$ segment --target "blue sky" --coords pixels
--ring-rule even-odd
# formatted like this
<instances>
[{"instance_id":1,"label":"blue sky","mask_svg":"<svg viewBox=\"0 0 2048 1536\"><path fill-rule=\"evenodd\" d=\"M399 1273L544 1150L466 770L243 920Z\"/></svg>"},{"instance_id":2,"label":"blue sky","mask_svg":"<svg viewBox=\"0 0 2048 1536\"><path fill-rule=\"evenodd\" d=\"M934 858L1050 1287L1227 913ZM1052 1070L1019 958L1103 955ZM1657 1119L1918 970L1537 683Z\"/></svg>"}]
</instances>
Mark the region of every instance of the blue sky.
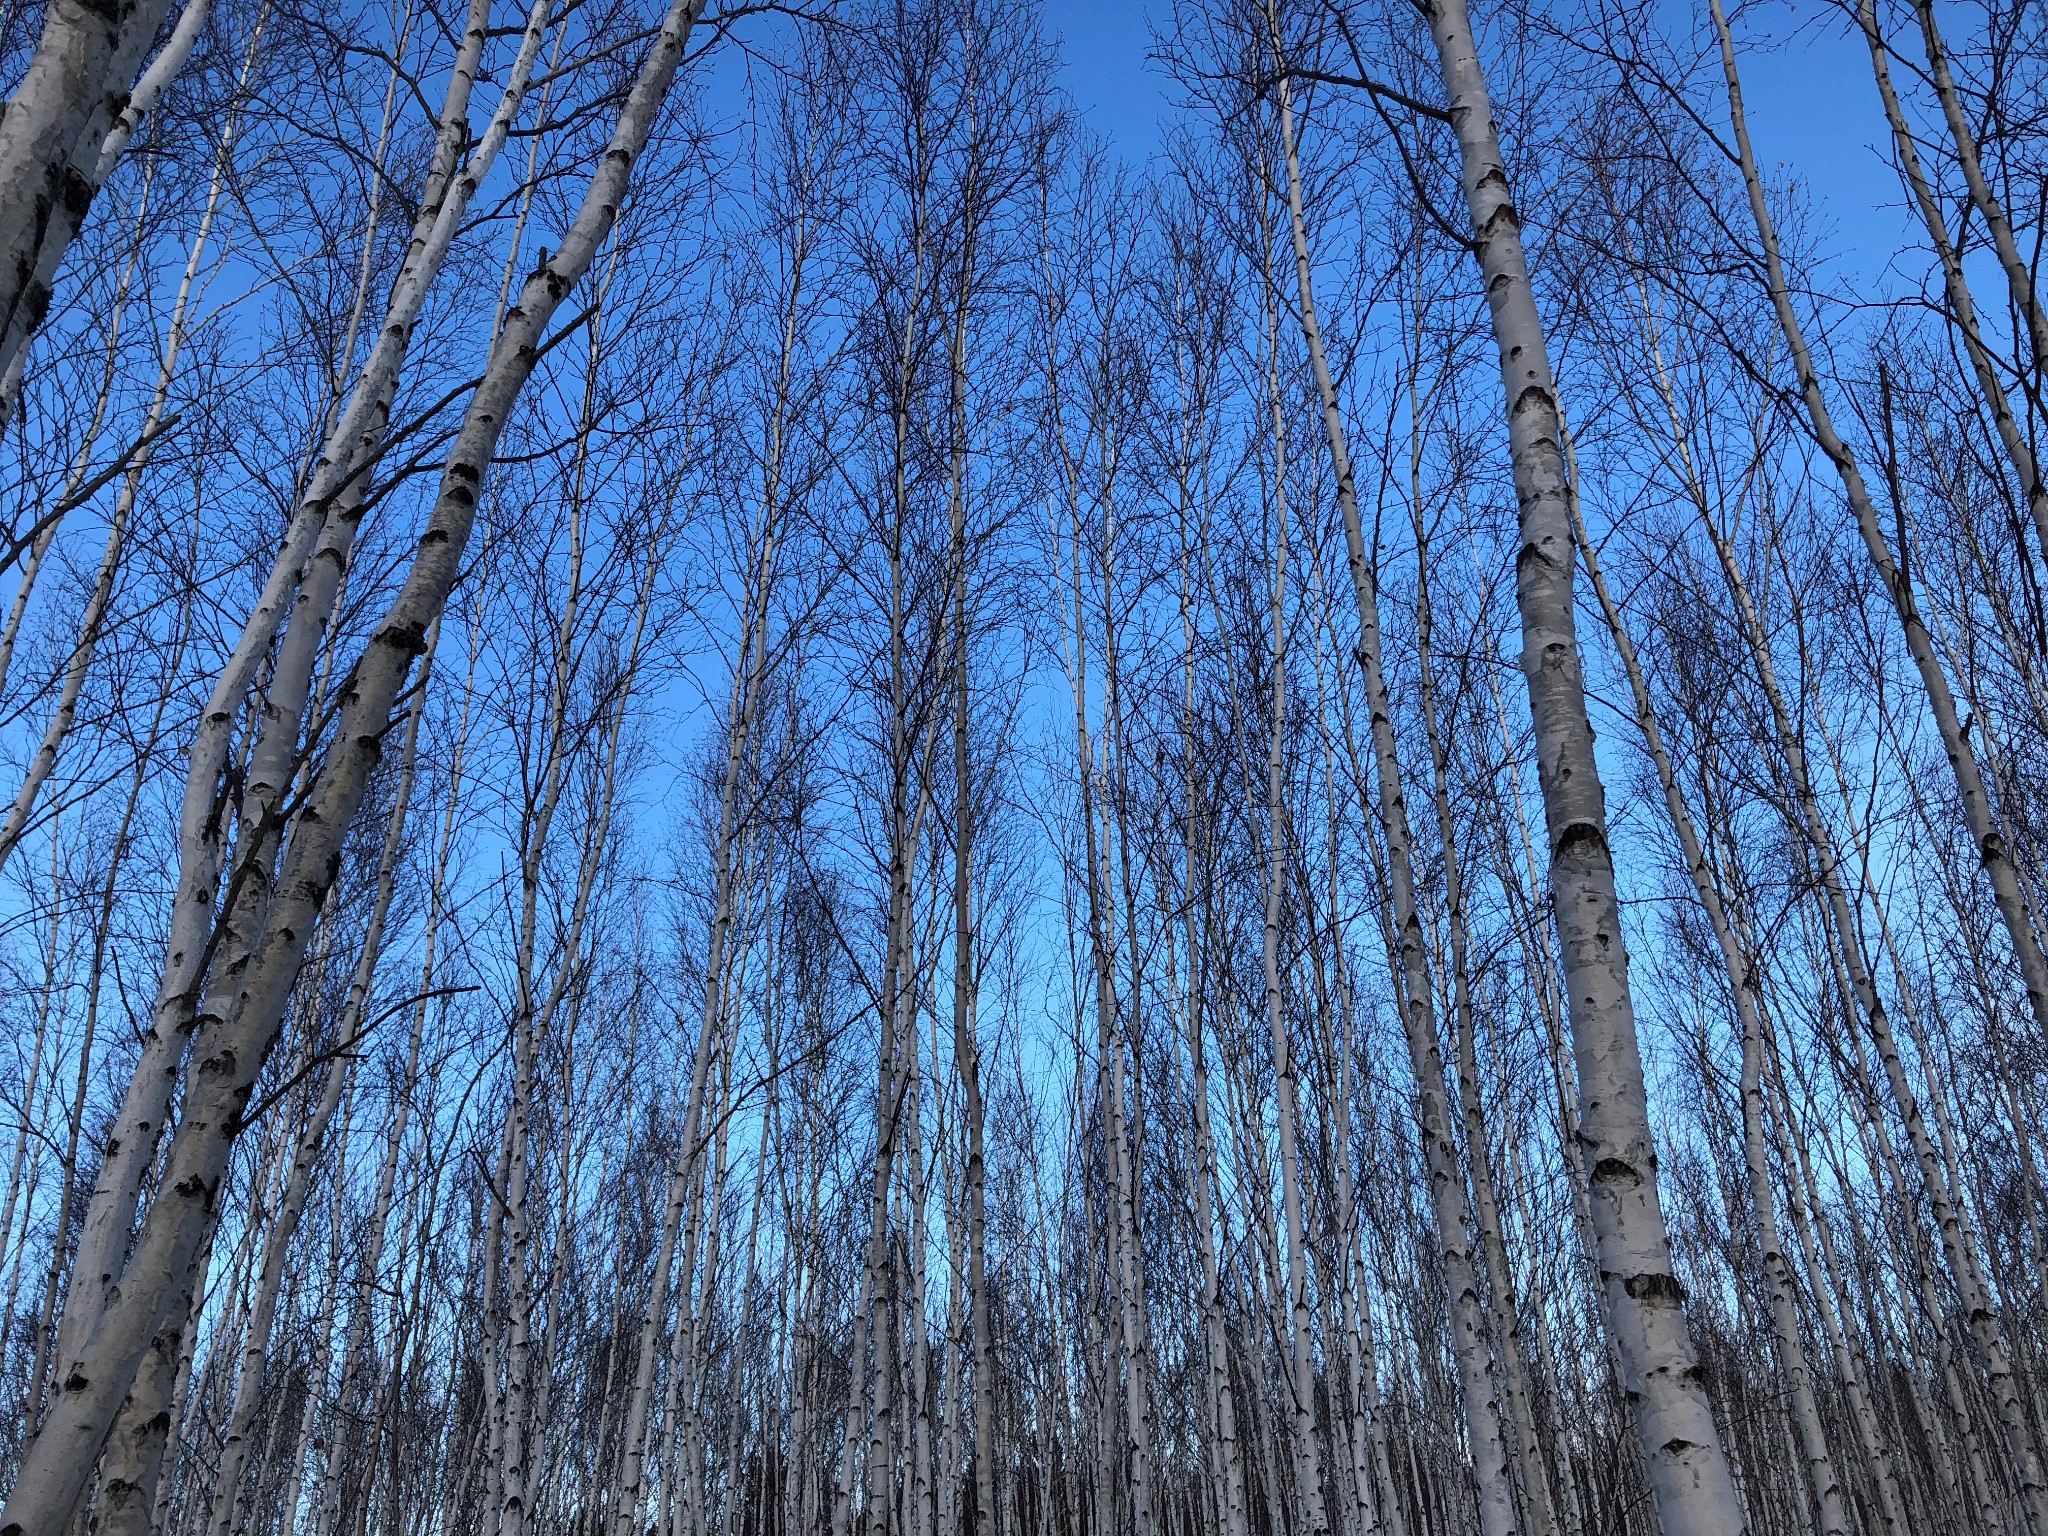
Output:
<instances>
[{"instance_id":1,"label":"blue sky","mask_svg":"<svg viewBox=\"0 0 2048 1536\"><path fill-rule=\"evenodd\" d=\"M1136 0L1049 0L1044 6L1047 29L1061 38L1065 83L1092 126L1126 158L1140 161L1158 146L1158 120L1170 110L1164 77L1146 61L1151 39L1147 13L1164 14L1165 6Z\"/></svg>"},{"instance_id":2,"label":"blue sky","mask_svg":"<svg viewBox=\"0 0 2048 1536\"><path fill-rule=\"evenodd\" d=\"M1802 179L1831 233L1827 246L1835 279L1864 290L1883 281L1888 262L1907 238L1898 185L1883 153L1885 127L1871 78L1867 52L1838 6L1808 0L1742 16L1737 23L1749 48L1743 60L1744 82L1758 154L1767 166L1785 166ZM1063 41L1064 82L1092 126L1124 158L1140 162L1159 146L1159 121L1172 113L1167 81L1147 59L1150 42L1149 16L1167 14L1166 0L1044 0L1046 27ZM1674 6L1672 20L1682 25L1686 11Z\"/></svg>"},{"instance_id":3,"label":"blue sky","mask_svg":"<svg viewBox=\"0 0 2048 1536\"><path fill-rule=\"evenodd\" d=\"M1750 29L1751 51L1743 58L1743 80L1757 154L1766 166L1787 168L1802 181L1831 234L1827 244L1838 277L1865 287L1881 282L1895 253L1912 242L1902 190L1887 157L1888 133L1872 76L1868 48L1835 6L1785 6L1770 36Z\"/></svg>"}]
</instances>

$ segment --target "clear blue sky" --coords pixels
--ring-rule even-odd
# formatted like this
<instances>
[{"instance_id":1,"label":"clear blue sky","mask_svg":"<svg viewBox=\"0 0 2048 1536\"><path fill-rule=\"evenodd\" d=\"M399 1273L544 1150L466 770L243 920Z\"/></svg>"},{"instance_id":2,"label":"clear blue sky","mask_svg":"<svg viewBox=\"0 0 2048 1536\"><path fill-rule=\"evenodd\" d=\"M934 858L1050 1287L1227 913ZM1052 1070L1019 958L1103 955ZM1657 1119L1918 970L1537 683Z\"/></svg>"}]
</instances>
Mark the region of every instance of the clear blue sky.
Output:
<instances>
[{"instance_id":1,"label":"clear blue sky","mask_svg":"<svg viewBox=\"0 0 2048 1536\"><path fill-rule=\"evenodd\" d=\"M1126 159L1140 162L1159 144L1158 122L1169 110L1165 77L1146 60L1151 41L1148 14L1166 14L1166 5L1138 0L1046 0L1043 9L1047 30L1061 38L1065 83L1093 128Z\"/></svg>"}]
</instances>

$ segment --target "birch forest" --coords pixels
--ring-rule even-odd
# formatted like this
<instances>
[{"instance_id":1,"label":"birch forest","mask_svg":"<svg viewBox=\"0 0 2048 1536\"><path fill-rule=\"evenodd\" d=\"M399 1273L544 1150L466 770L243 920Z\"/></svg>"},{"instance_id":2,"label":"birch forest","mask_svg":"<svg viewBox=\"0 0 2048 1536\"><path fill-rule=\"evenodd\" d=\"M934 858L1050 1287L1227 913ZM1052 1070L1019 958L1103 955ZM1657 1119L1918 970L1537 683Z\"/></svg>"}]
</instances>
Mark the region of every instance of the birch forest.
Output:
<instances>
[{"instance_id":1,"label":"birch forest","mask_svg":"<svg viewBox=\"0 0 2048 1536\"><path fill-rule=\"evenodd\" d=\"M1103 134L1075 89L1061 6L999 0L0 0L0 1536L2048 1536L2048 4L2013 0L1152 0L1120 71L1162 104L1155 144Z\"/></svg>"}]
</instances>

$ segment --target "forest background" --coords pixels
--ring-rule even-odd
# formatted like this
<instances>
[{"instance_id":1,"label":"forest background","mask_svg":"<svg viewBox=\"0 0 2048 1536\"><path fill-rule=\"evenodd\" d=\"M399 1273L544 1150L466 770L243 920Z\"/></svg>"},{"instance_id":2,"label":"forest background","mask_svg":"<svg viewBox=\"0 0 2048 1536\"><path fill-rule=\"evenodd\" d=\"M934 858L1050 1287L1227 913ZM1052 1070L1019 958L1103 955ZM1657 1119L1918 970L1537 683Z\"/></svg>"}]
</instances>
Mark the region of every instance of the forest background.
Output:
<instances>
[{"instance_id":1,"label":"forest background","mask_svg":"<svg viewBox=\"0 0 2048 1536\"><path fill-rule=\"evenodd\" d=\"M2048 1533L2048 781L2048 488L2037 463L2048 412L2048 15L2029 3L1341 0L995 7L982 0L526 0L8 0L0 12L0 1178L0 1534L1022 1536Z\"/></svg>"}]
</instances>

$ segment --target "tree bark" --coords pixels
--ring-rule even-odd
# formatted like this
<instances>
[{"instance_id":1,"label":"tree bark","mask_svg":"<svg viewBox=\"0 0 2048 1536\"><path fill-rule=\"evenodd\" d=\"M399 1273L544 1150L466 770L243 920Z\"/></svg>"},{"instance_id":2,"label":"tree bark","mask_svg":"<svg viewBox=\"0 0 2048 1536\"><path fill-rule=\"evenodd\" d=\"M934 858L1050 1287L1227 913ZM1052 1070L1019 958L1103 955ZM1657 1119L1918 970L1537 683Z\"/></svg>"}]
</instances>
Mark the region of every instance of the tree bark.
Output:
<instances>
[{"instance_id":1,"label":"tree bark","mask_svg":"<svg viewBox=\"0 0 2048 1536\"><path fill-rule=\"evenodd\" d=\"M1547 825L1554 913L1561 939L1581 1097L1578 1133L1586 1145L1600 1272L1655 1506L1666 1536L1737 1536L1747 1524L1700 1377L1657 1185L1657 1163L1627 970L1605 806L1587 709L1572 594L1574 564L1557 393L1488 94L1464 0L1425 0L1451 121L1459 146L1463 184L1501 369L1520 523L1516 586Z\"/></svg>"},{"instance_id":2,"label":"tree bark","mask_svg":"<svg viewBox=\"0 0 2048 1536\"><path fill-rule=\"evenodd\" d=\"M1493 1366L1484 1331L1478 1286L1465 1231L1464 1185L1450 1126L1434 992L1415 889L1410 828L1383 658L1377 579L1364 537L1342 412L1325 350L1313 289L1306 217L1289 82L1283 75L1277 87L1279 123L1299 311L1341 510L1358 627L1357 656L1365 688L1379 826L1386 853L1386 874L1393 919L1389 958L1417 1096L1417 1114L1435 1233L1443 1259L1466 1431L1485 1536L1509 1536L1518 1528Z\"/></svg>"},{"instance_id":3,"label":"tree bark","mask_svg":"<svg viewBox=\"0 0 2048 1536\"><path fill-rule=\"evenodd\" d=\"M472 527L479 491L509 410L535 365L546 326L610 233L633 166L653 129L702 0L674 0L627 96L614 132L558 250L525 281L445 463L435 503L402 585L356 667L340 706L333 751L311 785L232 1012L199 1029L195 1068L161 1185L120 1281L68 1362L50 1422L26 1457L0 1520L0 1536L57 1536L145 1350L163 1321L212 1221L231 1142L276 1032L333 874L333 859L368 786L392 705L448 596ZM190 984L183 978L200 955L185 956L174 940L163 996L176 1009ZM209 879L195 886L202 921L210 910ZM198 796L202 840L211 796ZM195 751L194 783L204 767Z\"/></svg>"}]
</instances>

